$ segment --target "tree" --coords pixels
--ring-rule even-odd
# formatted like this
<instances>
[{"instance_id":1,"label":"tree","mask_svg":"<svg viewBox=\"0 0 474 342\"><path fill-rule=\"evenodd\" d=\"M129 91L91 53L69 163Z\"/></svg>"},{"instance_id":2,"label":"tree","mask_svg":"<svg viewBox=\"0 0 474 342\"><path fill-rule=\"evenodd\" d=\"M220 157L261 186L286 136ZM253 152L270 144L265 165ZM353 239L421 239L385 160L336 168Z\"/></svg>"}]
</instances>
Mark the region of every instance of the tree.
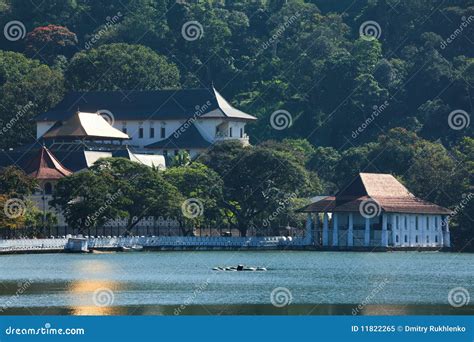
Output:
<instances>
[{"instance_id":1,"label":"tree","mask_svg":"<svg viewBox=\"0 0 474 342\"><path fill-rule=\"evenodd\" d=\"M25 52L31 57L45 60L47 64L51 64L59 54L68 57L73 53L75 45L77 44L77 38L75 34L70 31L65 27L56 25L48 25L35 28L32 32L28 33L26 40L26 45Z\"/></svg>"},{"instance_id":2,"label":"tree","mask_svg":"<svg viewBox=\"0 0 474 342\"><path fill-rule=\"evenodd\" d=\"M224 205L235 217L234 224L239 230L242 236L246 235L248 229L252 226L259 227L263 218L271 215L280 207L282 202L291 197L303 196L315 191L320 191L319 183L310 183L310 176L303 166L297 163L283 153L261 147L246 148L234 151L234 157L218 162L214 161L227 149L232 150L236 146L226 145L219 148L220 154L212 151L201 159L208 161L208 167L216 167L222 171L216 170L224 180Z\"/></svg>"},{"instance_id":3,"label":"tree","mask_svg":"<svg viewBox=\"0 0 474 342\"><path fill-rule=\"evenodd\" d=\"M184 199L182 206L186 212L186 201L196 201L195 205L202 206L195 214L189 215L184 211L178 218L183 235L188 235L193 232L186 227L186 223L191 223L194 227L200 226L204 223L208 223L216 225L222 223L221 212L223 189L223 181L216 172L202 164L193 162L190 166L184 166L172 167L164 171L164 178L179 190Z\"/></svg>"},{"instance_id":4,"label":"tree","mask_svg":"<svg viewBox=\"0 0 474 342\"><path fill-rule=\"evenodd\" d=\"M101 175L106 175L112 179L112 187L116 193L120 192L120 199L117 203L117 208L126 213L127 222L127 231L131 231L141 219L150 216L158 217L175 216L180 208L181 199L181 195L177 189L163 178L161 173L144 165L121 158L104 158L95 163L91 170Z\"/></svg>"},{"instance_id":5,"label":"tree","mask_svg":"<svg viewBox=\"0 0 474 342\"><path fill-rule=\"evenodd\" d=\"M0 92L2 95L0 98L0 148L11 148L23 145L27 143L31 143L31 139L36 136L34 124L32 118L37 114L45 111L50 108L61 100L64 92L63 78L60 72L52 69L36 60L31 60L18 53L0 51Z\"/></svg>"},{"instance_id":6,"label":"tree","mask_svg":"<svg viewBox=\"0 0 474 342\"><path fill-rule=\"evenodd\" d=\"M33 178L29 177L20 169L15 166L8 166L0 169L0 194L8 194L14 196L25 196L29 195L34 192L34 191L37 186L37 181Z\"/></svg>"},{"instance_id":7,"label":"tree","mask_svg":"<svg viewBox=\"0 0 474 342\"><path fill-rule=\"evenodd\" d=\"M112 185L112 178L108 175L88 170L63 178L59 181L53 194L53 200L49 203L61 211L70 227L81 230L90 228L99 227L109 220L126 216L125 212L119 209L117 202L122 200L121 193L114 192L115 190Z\"/></svg>"},{"instance_id":8,"label":"tree","mask_svg":"<svg viewBox=\"0 0 474 342\"><path fill-rule=\"evenodd\" d=\"M180 151L178 154L173 157L170 161L171 166L177 167L178 166L186 166L190 164L191 163L191 159L189 153L185 151Z\"/></svg>"},{"instance_id":9,"label":"tree","mask_svg":"<svg viewBox=\"0 0 474 342\"><path fill-rule=\"evenodd\" d=\"M67 82L69 87L74 90L86 90L84 91L96 90L100 91L107 90L146 90L170 88L175 88L179 86L179 70L175 64L168 62L167 58L154 52L149 48L139 45L130 45L121 43L104 45L90 50L77 53L72 59L66 73Z\"/></svg>"},{"instance_id":10,"label":"tree","mask_svg":"<svg viewBox=\"0 0 474 342\"><path fill-rule=\"evenodd\" d=\"M28 196L33 193L38 184L35 179L27 176L23 171L14 166L9 166L4 168L0 169L0 227L4 227L12 229L20 228L31 223L28 218L32 217L35 210L37 210L32 202L28 200Z\"/></svg>"}]
</instances>

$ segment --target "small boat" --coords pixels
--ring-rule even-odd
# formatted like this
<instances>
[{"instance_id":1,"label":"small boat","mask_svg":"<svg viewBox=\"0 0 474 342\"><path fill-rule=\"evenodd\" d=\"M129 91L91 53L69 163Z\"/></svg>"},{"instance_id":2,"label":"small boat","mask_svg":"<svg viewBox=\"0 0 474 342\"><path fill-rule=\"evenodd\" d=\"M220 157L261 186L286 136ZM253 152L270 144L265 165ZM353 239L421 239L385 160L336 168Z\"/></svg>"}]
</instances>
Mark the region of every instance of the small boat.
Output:
<instances>
[{"instance_id":1,"label":"small boat","mask_svg":"<svg viewBox=\"0 0 474 342\"><path fill-rule=\"evenodd\" d=\"M239 266L229 266L225 267L217 266L219 267L214 267L213 270L218 271L267 271L267 268L263 267L250 267L242 265L237 265Z\"/></svg>"}]
</instances>

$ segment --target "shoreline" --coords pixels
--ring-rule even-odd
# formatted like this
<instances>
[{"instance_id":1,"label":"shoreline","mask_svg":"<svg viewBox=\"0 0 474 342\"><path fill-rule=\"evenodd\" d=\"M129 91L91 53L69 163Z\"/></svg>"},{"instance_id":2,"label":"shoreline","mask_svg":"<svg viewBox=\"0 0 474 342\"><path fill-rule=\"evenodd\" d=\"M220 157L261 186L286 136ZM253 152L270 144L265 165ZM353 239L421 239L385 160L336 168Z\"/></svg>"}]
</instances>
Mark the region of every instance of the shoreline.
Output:
<instances>
[{"instance_id":1,"label":"shoreline","mask_svg":"<svg viewBox=\"0 0 474 342\"><path fill-rule=\"evenodd\" d=\"M145 247L145 245L142 249L130 251L124 250L120 247L116 247L92 248L87 251L71 251L64 248L52 249L23 249L4 251L0 251L0 256L5 255L45 254L91 254L114 253L128 253L157 252L169 252L192 251L196 252L221 251L237 251L244 252L249 251L254 252L263 251L302 251L325 252L348 252L369 253L374 252L378 253L391 252L431 252L458 253L454 250L445 248L429 247L388 248L384 247L346 248L342 247L340 248L328 247L306 246L276 247L237 247L231 246L227 247L219 246L179 246ZM461 253L474 253L469 251L462 251Z\"/></svg>"}]
</instances>

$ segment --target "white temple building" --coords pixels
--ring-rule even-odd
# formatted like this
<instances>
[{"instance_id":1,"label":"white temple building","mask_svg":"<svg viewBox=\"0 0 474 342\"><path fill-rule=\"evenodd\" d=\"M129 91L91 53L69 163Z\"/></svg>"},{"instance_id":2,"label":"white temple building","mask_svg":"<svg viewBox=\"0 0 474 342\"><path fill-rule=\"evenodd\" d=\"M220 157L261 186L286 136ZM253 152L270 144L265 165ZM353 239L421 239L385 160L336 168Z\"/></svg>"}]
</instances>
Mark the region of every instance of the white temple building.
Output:
<instances>
[{"instance_id":1,"label":"white temple building","mask_svg":"<svg viewBox=\"0 0 474 342\"><path fill-rule=\"evenodd\" d=\"M334 249L389 248L433 248L450 247L450 234L447 216L452 212L450 210L418 198L408 191L396 178L389 174L360 173L353 181L334 196L326 196L320 197L313 203L298 211L308 213L307 231L313 231L314 244L322 248Z\"/></svg>"},{"instance_id":2,"label":"white temple building","mask_svg":"<svg viewBox=\"0 0 474 342\"><path fill-rule=\"evenodd\" d=\"M184 150L194 157L207 149L214 143L226 140L240 141L244 146L250 142L245 127L247 123L254 121L256 117L243 112L230 105L215 88L170 90L142 91L125 92L121 91L87 92L69 92L59 104L47 112L36 117L37 129L37 139L45 139L56 142L67 141L67 137L53 133L60 127L65 125L78 112L99 113L117 130L128 136L124 143L143 153L173 156Z\"/></svg>"}]
</instances>

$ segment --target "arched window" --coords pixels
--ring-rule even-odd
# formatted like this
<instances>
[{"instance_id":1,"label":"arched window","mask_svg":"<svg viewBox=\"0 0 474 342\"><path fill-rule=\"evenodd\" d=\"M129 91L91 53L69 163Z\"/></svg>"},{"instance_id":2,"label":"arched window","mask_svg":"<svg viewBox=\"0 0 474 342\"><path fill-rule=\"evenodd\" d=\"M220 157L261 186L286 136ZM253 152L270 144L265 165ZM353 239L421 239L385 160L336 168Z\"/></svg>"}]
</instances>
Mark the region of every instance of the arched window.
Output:
<instances>
[{"instance_id":1,"label":"arched window","mask_svg":"<svg viewBox=\"0 0 474 342\"><path fill-rule=\"evenodd\" d=\"M45 183L44 187L44 191L46 195L51 195L52 193L52 184L48 182L46 183Z\"/></svg>"}]
</instances>

